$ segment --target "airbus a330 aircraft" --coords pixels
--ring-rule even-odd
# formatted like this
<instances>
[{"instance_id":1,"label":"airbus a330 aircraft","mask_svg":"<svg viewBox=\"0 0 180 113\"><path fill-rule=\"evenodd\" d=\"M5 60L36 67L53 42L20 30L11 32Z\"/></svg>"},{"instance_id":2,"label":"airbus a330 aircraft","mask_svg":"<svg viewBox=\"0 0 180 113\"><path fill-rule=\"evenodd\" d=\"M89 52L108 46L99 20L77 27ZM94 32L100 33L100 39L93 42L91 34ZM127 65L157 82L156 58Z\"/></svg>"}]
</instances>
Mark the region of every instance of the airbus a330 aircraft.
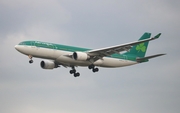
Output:
<instances>
[{"instance_id":1,"label":"airbus a330 aircraft","mask_svg":"<svg viewBox=\"0 0 180 113\"><path fill-rule=\"evenodd\" d=\"M160 33L154 37L150 38L151 34L152 33L144 33L141 38L137 41L132 42L120 45L119 45L108 47L97 49L90 49L75 47L64 45L50 43L46 42L34 41L24 41L15 46L15 49L29 57L29 63L33 63L32 57L47 59L41 61L40 66L44 69L53 69L59 67L61 65L65 67L71 67L70 74L73 74L75 78L76 77L80 76L80 73L76 71L75 67L80 66L86 66L94 72L98 72L100 70L96 67L106 67L111 68L127 66L136 64L144 62L146 62L151 58L161 56L166 54L158 54L150 56L145 56L149 41L156 39L160 37L161 33Z\"/></svg>"}]
</instances>

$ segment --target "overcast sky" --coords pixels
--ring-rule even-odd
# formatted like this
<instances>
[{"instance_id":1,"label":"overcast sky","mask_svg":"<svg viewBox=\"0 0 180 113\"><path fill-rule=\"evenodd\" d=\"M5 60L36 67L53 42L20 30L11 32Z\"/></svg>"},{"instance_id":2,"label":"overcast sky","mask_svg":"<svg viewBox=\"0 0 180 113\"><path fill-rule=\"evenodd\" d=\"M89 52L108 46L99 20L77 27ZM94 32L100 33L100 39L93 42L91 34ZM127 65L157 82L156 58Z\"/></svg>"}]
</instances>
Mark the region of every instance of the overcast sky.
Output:
<instances>
[{"instance_id":1,"label":"overcast sky","mask_svg":"<svg viewBox=\"0 0 180 113\"><path fill-rule=\"evenodd\" d=\"M180 46L180 1L176 0L88 0L0 0L0 112L3 113L178 113L180 110L180 54L179 50ZM161 32L162 36L157 40L150 42L147 55L151 55L159 53L167 53L167 55L150 60L150 62L127 67L111 69L101 68L98 73L92 73L92 71L84 67L78 67L77 70L81 73L81 77L75 78L69 74L70 68L66 68L62 67L54 70L47 70L41 69L40 64L41 59L34 58L34 63L29 65L27 56L21 54L14 49L15 45L24 40L35 40L97 49L97 48L106 47L138 40L138 38L145 32L151 32L153 36Z\"/></svg>"}]
</instances>

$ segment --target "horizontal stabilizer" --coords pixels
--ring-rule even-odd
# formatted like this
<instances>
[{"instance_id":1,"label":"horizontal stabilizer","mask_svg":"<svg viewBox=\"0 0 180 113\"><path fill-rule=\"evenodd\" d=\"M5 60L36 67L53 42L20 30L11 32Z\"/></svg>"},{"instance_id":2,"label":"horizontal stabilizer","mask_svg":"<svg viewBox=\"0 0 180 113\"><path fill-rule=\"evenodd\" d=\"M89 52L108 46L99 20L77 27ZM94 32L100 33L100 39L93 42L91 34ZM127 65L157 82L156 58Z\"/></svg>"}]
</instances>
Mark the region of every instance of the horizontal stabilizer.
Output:
<instances>
[{"instance_id":1,"label":"horizontal stabilizer","mask_svg":"<svg viewBox=\"0 0 180 113\"><path fill-rule=\"evenodd\" d=\"M139 62L144 62L148 60L149 59L157 57L164 55L167 55L165 54L157 54L155 55L149 56L141 58L137 58L136 61Z\"/></svg>"},{"instance_id":2,"label":"horizontal stabilizer","mask_svg":"<svg viewBox=\"0 0 180 113\"><path fill-rule=\"evenodd\" d=\"M160 37L161 33L158 34L154 37L155 39Z\"/></svg>"}]
</instances>

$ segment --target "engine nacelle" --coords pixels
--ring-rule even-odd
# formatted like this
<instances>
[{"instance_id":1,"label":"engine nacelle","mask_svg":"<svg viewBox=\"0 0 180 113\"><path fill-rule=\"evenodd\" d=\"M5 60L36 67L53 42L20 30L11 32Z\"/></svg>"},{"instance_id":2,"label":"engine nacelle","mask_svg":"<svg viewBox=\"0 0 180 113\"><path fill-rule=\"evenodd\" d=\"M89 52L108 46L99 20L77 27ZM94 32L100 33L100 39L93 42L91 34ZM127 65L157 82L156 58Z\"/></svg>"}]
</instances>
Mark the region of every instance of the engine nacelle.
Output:
<instances>
[{"instance_id":1,"label":"engine nacelle","mask_svg":"<svg viewBox=\"0 0 180 113\"><path fill-rule=\"evenodd\" d=\"M51 69L55 68L55 63L54 62L49 60L44 60L46 61L41 61L40 66L44 69Z\"/></svg>"},{"instance_id":2,"label":"engine nacelle","mask_svg":"<svg viewBox=\"0 0 180 113\"><path fill-rule=\"evenodd\" d=\"M74 52L73 55L73 57L75 60L84 61L86 60L91 57L86 53L84 52Z\"/></svg>"}]
</instances>

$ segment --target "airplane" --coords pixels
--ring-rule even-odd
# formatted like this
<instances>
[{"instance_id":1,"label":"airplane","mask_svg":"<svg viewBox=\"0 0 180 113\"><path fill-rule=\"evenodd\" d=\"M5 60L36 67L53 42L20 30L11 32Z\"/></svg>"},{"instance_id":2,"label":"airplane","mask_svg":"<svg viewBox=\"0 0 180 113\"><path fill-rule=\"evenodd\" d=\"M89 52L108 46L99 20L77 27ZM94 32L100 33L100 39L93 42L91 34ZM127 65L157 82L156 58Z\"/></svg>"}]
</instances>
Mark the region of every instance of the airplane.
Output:
<instances>
[{"instance_id":1,"label":"airplane","mask_svg":"<svg viewBox=\"0 0 180 113\"><path fill-rule=\"evenodd\" d=\"M136 41L119 45L113 46L97 49L91 49L76 47L45 42L37 41L25 41L21 42L17 45L15 45L15 49L21 53L28 56L30 60L29 59L29 63L33 63L32 57L33 59L33 57L45 59L40 62L40 64L41 68L46 69L52 69L57 68L61 66L66 67L70 67L71 69L69 72L75 76L73 77L79 77L80 73L76 71L75 67L81 66L85 66L92 70L94 72L98 72L100 68L96 68L98 67L114 68L119 67L128 66L145 62L147 62L152 58L164 55L166 54L159 54L148 56L145 57L149 41L151 41L159 38L161 34L162 33L160 33L153 37L151 37L151 33L149 33L145 32L140 38L138 41Z\"/></svg>"}]
</instances>

